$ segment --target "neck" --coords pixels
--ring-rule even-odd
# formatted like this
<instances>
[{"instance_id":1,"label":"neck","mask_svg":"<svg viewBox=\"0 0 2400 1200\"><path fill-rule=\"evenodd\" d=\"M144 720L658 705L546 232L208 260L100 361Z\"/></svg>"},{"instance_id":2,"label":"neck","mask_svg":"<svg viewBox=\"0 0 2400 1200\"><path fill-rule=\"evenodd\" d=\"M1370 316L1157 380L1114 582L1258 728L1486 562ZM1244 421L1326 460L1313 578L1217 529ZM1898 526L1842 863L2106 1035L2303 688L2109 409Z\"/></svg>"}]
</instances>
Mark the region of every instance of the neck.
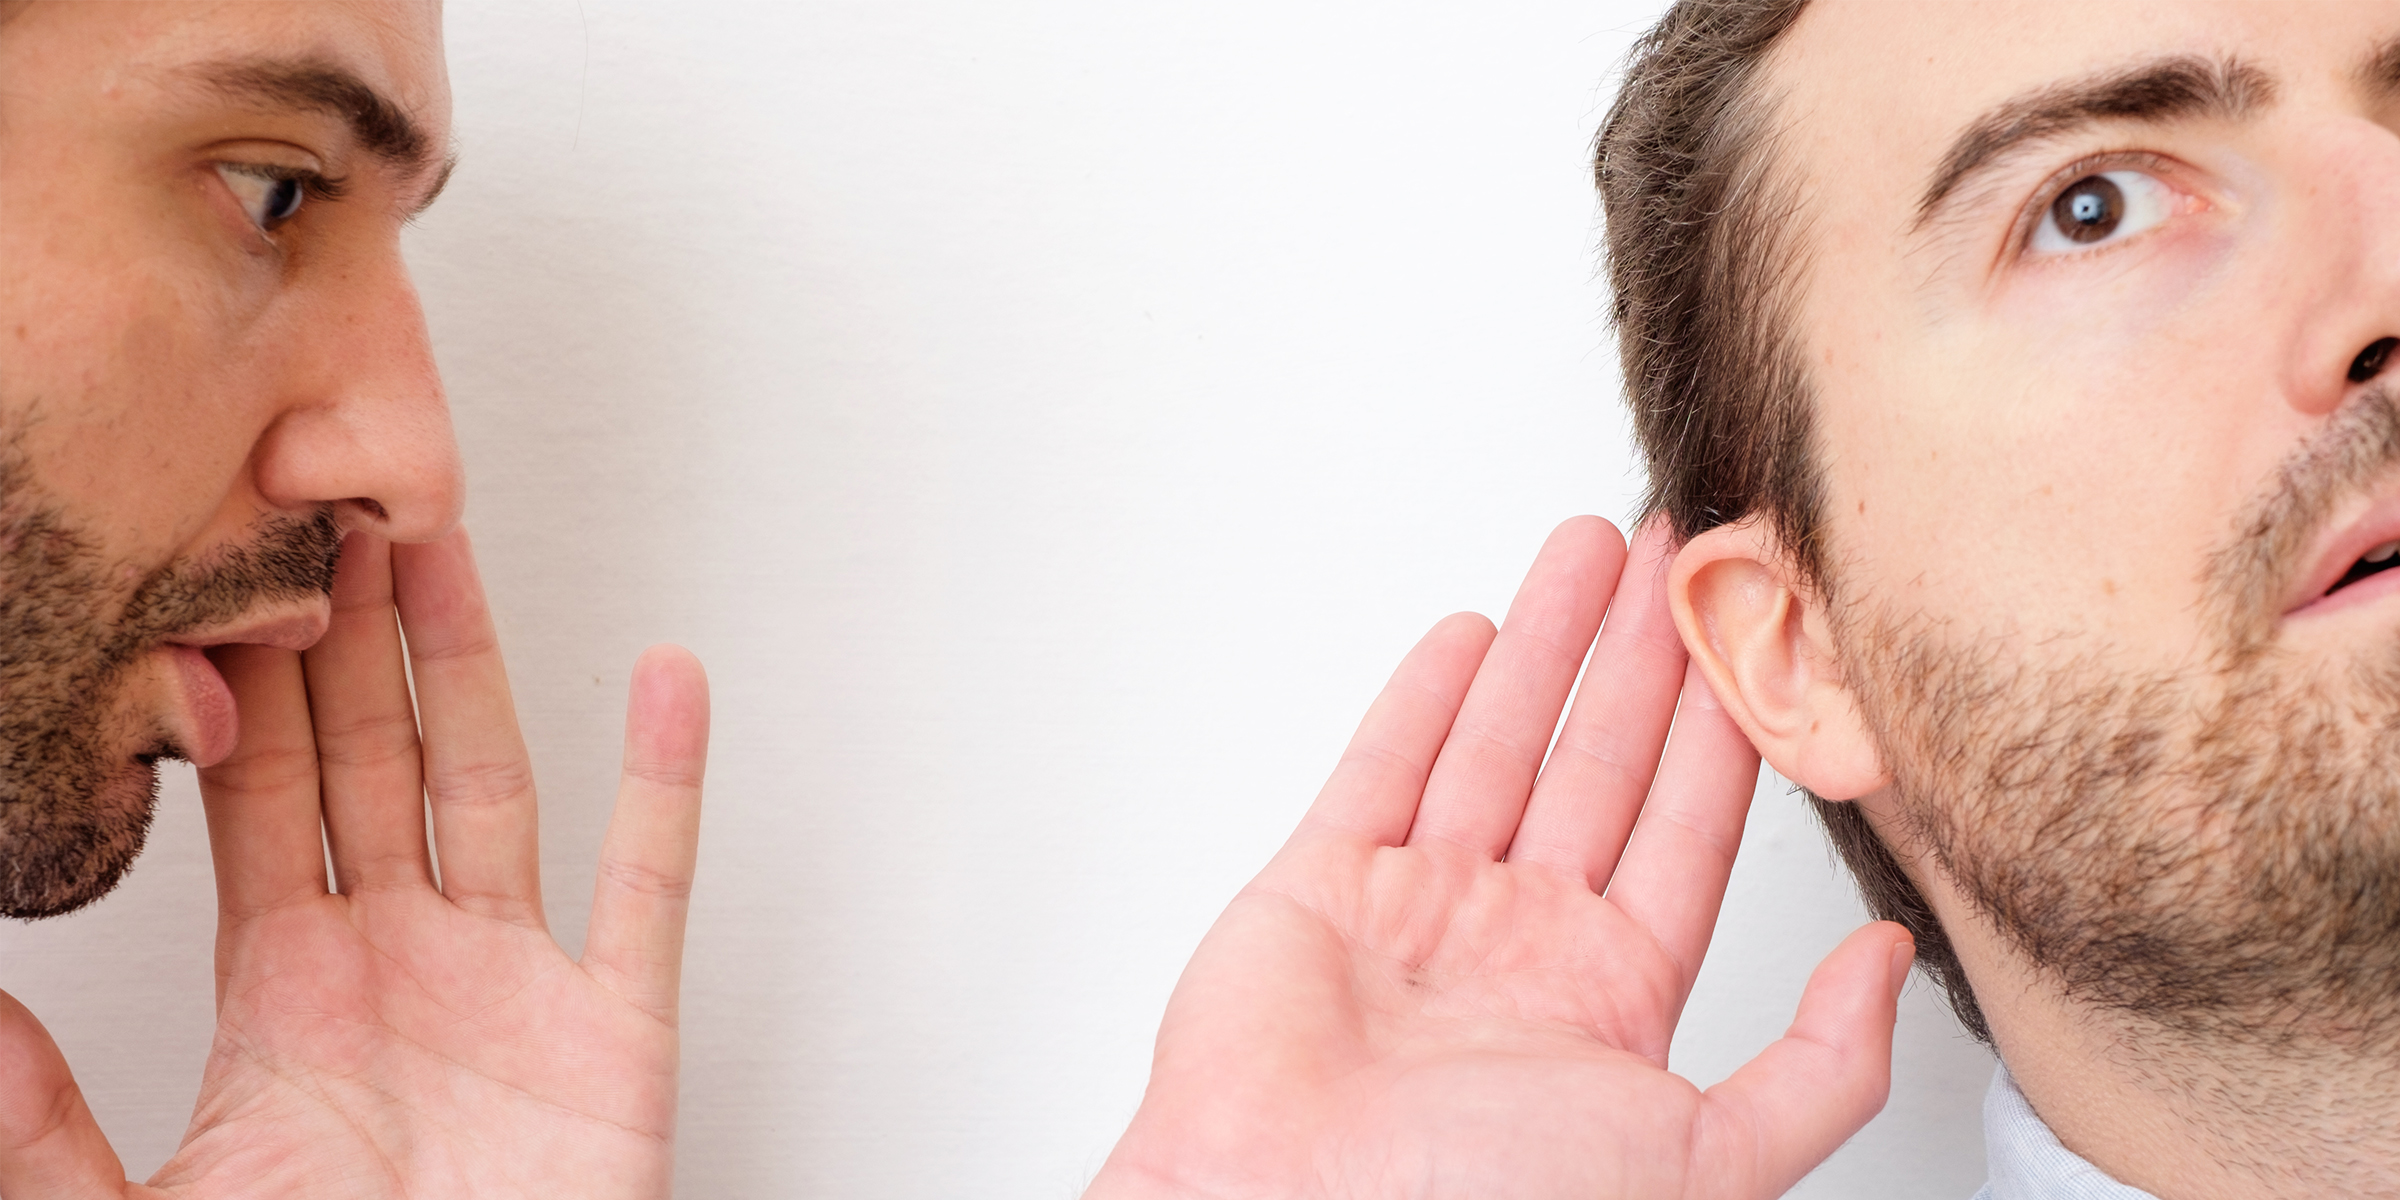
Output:
<instances>
[{"instance_id":1,"label":"neck","mask_svg":"<svg viewBox=\"0 0 2400 1200\"><path fill-rule=\"evenodd\" d=\"M2030 1103L2067 1147L2116 1179L2168 1200L2223 1200L2400 1194L2400 1060L2296 1036L2269 1047L2248 1039L2190 1035L2137 1017L2078 1006L2037 983L1985 1008L2004 1059ZM1979 997L1987 995L1980 971L1970 962Z\"/></svg>"},{"instance_id":2,"label":"neck","mask_svg":"<svg viewBox=\"0 0 2400 1200\"><path fill-rule=\"evenodd\" d=\"M2313 1035L2285 1021L2219 1022L2206 1031L2191 1031L2069 999L2057 978L2033 968L1949 880L1878 795L1864 807L1930 905L1958 953L2003 1060L2029 1103L2065 1147L2119 1181L2166 1200L2321 1200L2328 1196L2400 1196L2400 1036ZM2292 1031L2278 1038L2261 1035L2276 1028Z\"/></svg>"},{"instance_id":3,"label":"neck","mask_svg":"<svg viewBox=\"0 0 2400 1200\"><path fill-rule=\"evenodd\" d=\"M2169 1023L2071 998L2062 979L2033 965L1951 879L1900 813L1889 788L1858 800L1862 811L1928 903L1960 959L1999 1053L2031 1107L2066 1148L2118 1181L2167 1200L2320 1200L2328 1196L2400 1196L2400 999L2378 1014L2292 995L2274 1017Z\"/></svg>"}]
</instances>

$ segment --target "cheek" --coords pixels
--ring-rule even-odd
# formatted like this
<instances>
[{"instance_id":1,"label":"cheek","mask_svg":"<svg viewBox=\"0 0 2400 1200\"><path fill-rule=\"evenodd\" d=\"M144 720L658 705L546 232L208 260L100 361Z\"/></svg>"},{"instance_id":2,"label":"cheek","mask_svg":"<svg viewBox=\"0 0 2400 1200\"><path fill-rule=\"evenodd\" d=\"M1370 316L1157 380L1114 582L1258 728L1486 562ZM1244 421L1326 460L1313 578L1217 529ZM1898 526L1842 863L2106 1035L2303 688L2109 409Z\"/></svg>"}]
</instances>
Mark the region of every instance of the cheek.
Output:
<instances>
[{"instance_id":1,"label":"cheek","mask_svg":"<svg viewBox=\"0 0 2400 1200\"><path fill-rule=\"evenodd\" d=\"M2082 381L2123 394L2146 382L2152 392L2166 392L2210 378L2201 361L2215 352L2255 343L2260 301L2280 285L2279 275L2261 253L2246 253L2234 227L2199 217L2182 226L2142 235L2135 243L2094 253L2086 260L2069 258L2029 264L2009 275L1968 330L1957 333L1955 353L2062 390L2069 404Z\"/></svg>"},{"instance_id":2,"label":"cheek","mask_svg":"<svg viewBox=\"0 0 2400 1200\"><path fill-rule=\"evenodd\" d=\"M2085 634L2165 660L2197 647L2201 563L2288 438L2271 425L2285 409L2273 401L2271 362L2249 360L2263 339L2212 328L2211 295L2188 276L2165 287L2149 277L2112 279L2091 290L2092 307L2042 313L2046 320L1977 321L1972 330L1926 337L1904 368L1830 405L1826 444L1843 448L1829 477L1835 543L1857 558L1861 594L1889 596L1905 610L1953 615L1977 627Z\"/></svg>"},{"instance_id":3,"label":"cheek","mask_svg":"<svg viewBox=\"0 0 2400 1200\"><path fill-rule=\"evenodd\" d=\"M268 410L245 380L249 372L225 315L160 287L113 311L87 310L84 322L53 327L32 358L43 382L5 400L10 418L25 418L23 447L42 486L118 560L153 562L223 520L229 499L246 490L246 463Z\"/></svg>"}]
</instances>

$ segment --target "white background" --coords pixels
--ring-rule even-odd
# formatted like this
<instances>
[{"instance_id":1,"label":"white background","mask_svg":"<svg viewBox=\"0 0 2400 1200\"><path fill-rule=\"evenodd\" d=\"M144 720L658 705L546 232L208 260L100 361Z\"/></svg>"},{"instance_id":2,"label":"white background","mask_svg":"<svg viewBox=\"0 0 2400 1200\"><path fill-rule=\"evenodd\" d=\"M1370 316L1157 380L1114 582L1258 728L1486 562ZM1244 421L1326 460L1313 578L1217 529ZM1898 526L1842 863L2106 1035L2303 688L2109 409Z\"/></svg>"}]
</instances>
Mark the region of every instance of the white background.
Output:
<instances>
[{"instance_id":1,"label":"white background","mask_svg":"<svg viewBox=\"0 0 2400 1200\"><path fill-rule=\"evenodd\" d=\"M686 1197L1071 1198L1136 1105L1157 1016L1182 962L1217 910L1282 839L1398 654L1445 611L1498 611L1550 525L1585 510L1622 519L1636 490L1598 276L1587 145L1650 3L1103 2L601 3L453 0L447 17L463 167L410 244L469 464L475 527L543 782L548 898L565 942L577 946L612 779L626 670L643 644L682 640L710 664L718 718L690 951L680 1183ZM137 1178L174 1148L209 1037L210 879L189 772L175 772L148 853L118 895L71 919L0 929L0 981L50 1022ZM1674 1049L1679 1070L1710 1083L1780 1033L1811 965L1863 916L1795 797L1764 784L1716 946ZM1983 1179L1977 1108L1990 1063L1919 982L1905 1001L1893 1098L1884 1115L1794 1195L1963 1198Z\"/></svg>"}]
</instances>

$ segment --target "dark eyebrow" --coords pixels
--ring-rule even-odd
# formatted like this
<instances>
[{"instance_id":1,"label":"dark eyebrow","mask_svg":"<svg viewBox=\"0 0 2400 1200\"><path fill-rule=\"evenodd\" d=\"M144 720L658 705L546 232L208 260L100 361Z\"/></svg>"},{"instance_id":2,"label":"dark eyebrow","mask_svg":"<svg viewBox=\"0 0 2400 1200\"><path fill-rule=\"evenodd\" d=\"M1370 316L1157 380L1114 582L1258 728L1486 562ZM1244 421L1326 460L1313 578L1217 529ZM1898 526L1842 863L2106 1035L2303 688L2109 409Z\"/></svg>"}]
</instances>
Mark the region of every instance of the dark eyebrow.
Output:
<instances>
[{"instance_id":1,"label":"dark eyebrow","mask_svg":"<svg viewBox=\"0 0 2400 1200\"><path fill-rule=\"evenodd\" d=\"M421 210L440 191L456 161L438 153L428 132L403 108L345 68L320 61L248 60L199 67L198 76L214 89L238 100L323 113L342 119L360 147L414 177L439 171L435 182L415 208Z\"/></svg>"},{"instance_id":2,"label":"dark eyebrow","mask_svg":"<svg viewBox=\"0 0 2400 1200\"><path fill-rule=\"evenodd\" d=\"M2388 97L2400 92L2400 37L2395 37L2380 44L2361 69L2360 80L2369 94L2379 97Z\"/></svg>"},{"instance_id":3,"label":"dark eyebrow","mask_svg":"<svg viewBox=\"0 0 2400 1200\"><path fill-rule=\"evenodd\" d=\"M1920 229L1962 184L2015 148L2101 121L2122 120L2158 123L2203 115L2238 120L2273 101L2273 80L2258 68L2231 58L2214 62L2194 56L2175 56L2040 89L2006 101L1975 120L1955 140L1933 175L1918 206L1916 226Z\"/></svg>"}]
</instances>

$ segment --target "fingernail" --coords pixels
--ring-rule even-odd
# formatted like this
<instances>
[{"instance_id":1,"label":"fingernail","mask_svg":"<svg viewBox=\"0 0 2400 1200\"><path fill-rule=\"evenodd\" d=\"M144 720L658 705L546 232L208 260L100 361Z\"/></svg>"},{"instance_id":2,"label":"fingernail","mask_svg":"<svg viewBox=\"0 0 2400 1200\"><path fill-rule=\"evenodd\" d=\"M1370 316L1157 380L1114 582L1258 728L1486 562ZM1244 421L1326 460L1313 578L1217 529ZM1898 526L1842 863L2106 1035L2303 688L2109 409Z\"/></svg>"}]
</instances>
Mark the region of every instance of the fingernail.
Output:
<instances>
[{"instance_id":1,"label":"fingernail","mask_svg":"<svg viewBox=\"0 0 2400 1200\"><path fill-rule=\"evenodd\" d=\"M1907 980L1909 971L1913 963L1915 948L1912 941L1898 944L1892 949L1890 964L1890 987L1896 1002Z\"/></svg>"}]
</instances>

